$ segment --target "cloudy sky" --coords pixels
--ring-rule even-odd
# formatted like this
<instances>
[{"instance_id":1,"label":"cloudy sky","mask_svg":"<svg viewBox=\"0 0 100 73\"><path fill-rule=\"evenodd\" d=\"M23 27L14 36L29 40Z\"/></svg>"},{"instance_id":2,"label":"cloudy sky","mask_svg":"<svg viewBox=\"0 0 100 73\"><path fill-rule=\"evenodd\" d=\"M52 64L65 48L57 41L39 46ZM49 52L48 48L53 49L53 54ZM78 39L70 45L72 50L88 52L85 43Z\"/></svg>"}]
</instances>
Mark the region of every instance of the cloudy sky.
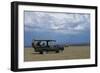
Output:
<instances>
[{"instance_id":1,"label":"cloudy sky","mask_svg":"<svg viewBox=\"0 0 100 73\"><path fill-rule=\"evenodd\" d=\"M89 43L90 39L90 14L76 13L61 13L57 12L59 13L55 12L40 12L28 11L24 11L24 41L25 45L30 45L32 41L32 39L37 39L42 40L40 39L44 40L43 39L57 40L57 42L64 43Z\"/></svg>"}]
</instances>

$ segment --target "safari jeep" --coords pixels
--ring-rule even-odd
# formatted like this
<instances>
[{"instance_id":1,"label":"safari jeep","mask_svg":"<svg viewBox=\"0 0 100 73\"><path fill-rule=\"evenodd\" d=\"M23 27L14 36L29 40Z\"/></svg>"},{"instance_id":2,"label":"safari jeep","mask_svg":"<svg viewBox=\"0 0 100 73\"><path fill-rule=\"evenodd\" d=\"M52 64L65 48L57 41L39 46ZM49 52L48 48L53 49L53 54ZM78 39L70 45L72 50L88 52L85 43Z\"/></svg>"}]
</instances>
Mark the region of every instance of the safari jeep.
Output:
<instances>
[{"instance_id":1,"label":"safari jeep","mask_svg":"<svg viewBox=\"0 0 100 73\"><path fill-rule=\"evenodd\" d=\"M33 40L32 43L32 47L33 47L35 52L39 52L41 54L45 54L49 52L49 51L53 51L57 53L58 53L64 50L64 46L54 45L53 43L57 41L54 40Z\"/></svg>"}]
</instances>

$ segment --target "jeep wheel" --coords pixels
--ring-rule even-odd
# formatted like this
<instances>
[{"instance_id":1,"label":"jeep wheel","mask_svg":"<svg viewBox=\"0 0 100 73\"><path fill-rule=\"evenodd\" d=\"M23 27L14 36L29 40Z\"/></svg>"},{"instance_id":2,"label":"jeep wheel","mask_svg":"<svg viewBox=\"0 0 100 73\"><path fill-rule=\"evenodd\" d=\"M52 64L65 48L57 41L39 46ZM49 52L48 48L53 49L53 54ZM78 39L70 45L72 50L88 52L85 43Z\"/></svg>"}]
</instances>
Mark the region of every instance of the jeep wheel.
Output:
<instances>
[{"instance_id":1,"label":"jeep wheel","mask_svg":"<svg viewBox=\"0 0 100 73\"><path fill-rule=\"evenodd\" d=\"M43 52L40 52L40 54L43 54Z\"/></svg>"},{"instance_id":2,"label":"jeep wheel","mask_svg":"<svg viewBox=\"0 0 100 73\"><path fill-rule=\"evenodd\" d=\"M59 49L58 51L55 52L58 53L59 53Z\"/></svg>"}]
</instances>

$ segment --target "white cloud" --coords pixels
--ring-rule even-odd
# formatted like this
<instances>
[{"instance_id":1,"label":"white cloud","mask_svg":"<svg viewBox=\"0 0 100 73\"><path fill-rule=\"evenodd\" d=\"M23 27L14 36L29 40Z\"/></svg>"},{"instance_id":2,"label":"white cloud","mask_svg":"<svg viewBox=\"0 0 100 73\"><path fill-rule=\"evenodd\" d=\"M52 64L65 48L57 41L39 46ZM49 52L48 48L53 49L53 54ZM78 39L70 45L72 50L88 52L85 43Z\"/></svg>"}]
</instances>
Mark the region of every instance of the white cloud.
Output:
<instances>
[{"instance_id":1,"label":"white cloud","mask_svg":"<svg viewBox=\"0 0 100 73\"><path fill-rule=\"evenodd\" d=\"M68 32L73 33L82 32L86 30L89 30L90 28L90 15L88 14L80 14L76 13L78 14L70 13L59 13L45 12L25 12L25 26L26 28L27 26L27 28L24 29L28 31L29 29L30 31L34 30L41 31L39 30L44 31L52 31L60 33L65 33L67 34ZM28 28L27 25L28 26L29 26ZM30 29L29 27L30 27L31 27Z\"/></svg>"},{"instance_id":2,"label":"white cloud","mask_svg":"<svg viewBox=\"0 0 100 73\"><path fill-rule=\"evenodd\" d=\"M73 29L78 30L85 30L83 29L85 28L80 25L79 25Z\"/></svg>"}]
</instances>

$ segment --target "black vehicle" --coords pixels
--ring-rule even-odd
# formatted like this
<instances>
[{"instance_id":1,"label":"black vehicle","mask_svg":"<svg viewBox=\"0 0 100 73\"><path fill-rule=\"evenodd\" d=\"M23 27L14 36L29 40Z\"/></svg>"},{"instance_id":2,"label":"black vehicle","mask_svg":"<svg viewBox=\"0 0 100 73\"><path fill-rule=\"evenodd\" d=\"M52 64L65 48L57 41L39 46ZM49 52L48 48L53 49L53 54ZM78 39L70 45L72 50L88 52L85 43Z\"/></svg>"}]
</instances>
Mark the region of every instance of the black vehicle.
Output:
<instances>
[{"instance_id":1,"label":"black vehicle","mask_svg":"<svg viewBox=\"0 0 100 73\"><path fill-rule=\"evenodd\" d=\"M64 50L64 46L63 46L52 44L57 41L53 40L33 40L32 45L33 49L34 47L35 52L39 52L40 54L44 54L49 52L50 51L56 51L54 52L58 53Z\"/></svg>"}]
</instances>

